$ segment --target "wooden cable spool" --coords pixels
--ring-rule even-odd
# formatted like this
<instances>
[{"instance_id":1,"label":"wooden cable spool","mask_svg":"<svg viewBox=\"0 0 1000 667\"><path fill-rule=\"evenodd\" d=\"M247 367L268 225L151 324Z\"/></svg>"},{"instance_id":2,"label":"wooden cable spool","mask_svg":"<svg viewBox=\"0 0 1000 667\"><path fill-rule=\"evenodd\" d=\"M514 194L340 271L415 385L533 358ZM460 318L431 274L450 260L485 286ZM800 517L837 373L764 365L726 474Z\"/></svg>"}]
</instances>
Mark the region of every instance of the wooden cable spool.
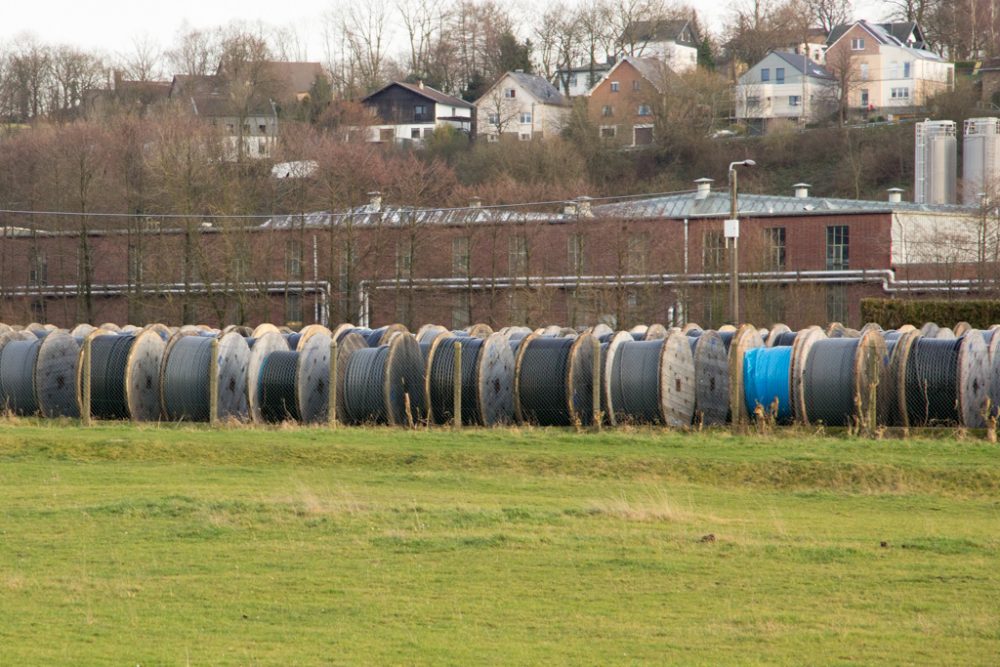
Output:
<instances>
[{"instance_id":1,"label":"wooden cable spool","mask_svg":"<svg viewBox=\"0 0 1000 667\"><path fill-rule=\"evenodd\" d=\"M275 326L272 331L266 331L256 338L254 345L250 350L247 366L247 400L249 413L252 420L259 423L263 421L259 396L259 380L262 367L267 357L273 352L289 350L286 340Z\"/></svg>"},{"instance_id":2,"label":"wooden cable spool","mask_svg":"<svg viewBox=\"0 0 1000 667\"><path fill-rule=\"evenodd\" d=\"M762 335L762 338L765 342L765 346L769 348L774 347L776 341L781 334L788 333L792 330L786 325L782 323L776 323L769 329L766 338Z\"/></svg>"},{"instance_id":3,"label":"wooden cable spool","mask_svg":"<svg viewBox=\"0 0 1000 667\"><path fill-rule=\"evenodd\" d=\"M368 349L368 344L364 337L359 334L348 331L338 340L337 353L337 402L336 409L338 422L347 424L348 418L345 407L345 378L349 359L357 350Z\"/></svg>"},{"instance_id":4,"label":"wooden cable spool","mask_svg":"<svg viewBox=\"0 0 1000 667\"><path fill-rule=\"evenodd\" d=\"M704 426L714 426L726 424L729 412L729 381L728 354L721 338L716 331L707 331L697 337L688 337L682 333L691 343L694 367L695 393L695 414L694 421Z\"/></svg>"},{"instance_id":5,"label":"wooden cable spool","mask_svg":"<svg viewBox=\"0 0 1000 667\"><path fill-rule=\"evenodd\" d=\"M792 346L792 352L789 371L790 375L790 394L793 411L793 418L799 423L806 423L806 410L803 383L806 361L813 345L818 341L827 339L826 333L819 326L813 326L803 330L799 331Z\"/></svg>"},{"instance_id":6,"label":"wooden cable spool","mask_svg":"<svg viewBox=\"0 0 1000 667\"><path fill-rule=\"evenodd\" d=\"M764 346L763 341L755 326L748 324L743 324L735 333L729 348L730 395L729 400L731 420L734 424L746 424L749 420L749 416L744 398L744 356L747 350ZM724 327L720 327L719 332L723 332Z\"/></svg>"},{"instance_id":7,"label":"wooden cable spool","mask_svg":"<svg viewBox=\"0 0 1000 667\"><path fill-rule=\"evenodd\" d=\"M668 334L668 330L662 324L654 323L656 324L649 325L646 330L644 340L650 341L651 340L661 340L666 338Z\"/></svg>"}]
</instances>

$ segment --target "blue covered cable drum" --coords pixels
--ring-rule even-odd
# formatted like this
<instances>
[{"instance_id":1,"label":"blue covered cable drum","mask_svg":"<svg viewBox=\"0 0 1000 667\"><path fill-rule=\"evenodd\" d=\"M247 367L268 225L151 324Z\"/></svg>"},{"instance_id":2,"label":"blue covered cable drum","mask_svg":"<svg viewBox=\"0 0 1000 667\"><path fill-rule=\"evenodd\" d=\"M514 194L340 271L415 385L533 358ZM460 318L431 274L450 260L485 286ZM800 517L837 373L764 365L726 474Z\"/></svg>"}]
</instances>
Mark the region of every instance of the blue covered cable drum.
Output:
<instances>
[{"instance_id":1,"label":"blue covered cable drum","mask_svg":"<svg viewBox=\"0 0 1000 667\"><path fill-rule=\"evenodd\" d=\"M792 353L792 348L788 346L770 348L751 348L744 353L743 366L744 398L747 411L752 416L759 404L766 414L771 414L773 405L777 402L776 420L781 423L790 423L793 414L791 401L790 382L790 372Z\"/></svg>"}]
</instances>

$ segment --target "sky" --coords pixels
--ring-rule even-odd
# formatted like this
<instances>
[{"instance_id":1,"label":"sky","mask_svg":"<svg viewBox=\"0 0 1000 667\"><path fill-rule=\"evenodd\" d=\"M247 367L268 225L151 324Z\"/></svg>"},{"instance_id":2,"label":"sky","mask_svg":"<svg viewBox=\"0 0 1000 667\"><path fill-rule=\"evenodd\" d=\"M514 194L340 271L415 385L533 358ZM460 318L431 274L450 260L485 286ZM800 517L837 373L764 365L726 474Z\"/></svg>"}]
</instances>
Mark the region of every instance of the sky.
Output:
<instances>
[{"instance_id":1,"label":"sky","mask_svg":"<svg viewBox=\"0 0 1000 667\"><path fill-rule=\"evenodd\" d=\"M5 4L0 30L0 43L8 43L23 33L30 33L44 43L73 45L112 56L132 51L135 40L155 42L164 49L184 27L211 28L239 20L295 30L305 45L308 59L323 61L323 18L338 4L332 0L174 0L168 2L152 2L148 0L36 0L32 2L10 2ZM720 30L730 5L729 0L702 0L693 3L714 32ZM883 13L879 0L856 0L857 17L879 19ZM526 0L515 0L520 7L537 7L539 3Z\"/></svg>"}]
</instances>

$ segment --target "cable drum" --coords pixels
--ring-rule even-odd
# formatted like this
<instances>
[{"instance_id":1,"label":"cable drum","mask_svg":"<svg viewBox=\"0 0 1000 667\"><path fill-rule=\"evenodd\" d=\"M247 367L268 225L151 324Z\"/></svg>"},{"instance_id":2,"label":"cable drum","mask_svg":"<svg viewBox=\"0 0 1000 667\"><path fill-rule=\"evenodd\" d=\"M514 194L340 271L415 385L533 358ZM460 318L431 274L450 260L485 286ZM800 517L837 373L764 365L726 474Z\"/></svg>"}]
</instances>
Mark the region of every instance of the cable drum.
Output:
<instances>
[{"instance_id":1,"label":"cable drum","mask_svg":"<svg viewBox=\"0 0 1000 667\"><path fill-rule=\"evenodd\" d=\"M445 334L450 333L447 328L439 325L428 325L421 326L416 335L417 340L419 344L430 343L439 336Z\"/></svg>"},{"instance_id":2,"label":"cable drum","mask_svg":"<svg viewBox=\"0 0 1000 667\"><path fill-rule=\"evenodd\" d=\"M344 381L344 399L345 421L354 424L376 423L403 426L415 424L423 421L426 416L423 375L424 364L416 339L408 334L394 336L389 344L354 351L347 360Z\"/></svg>"},{"instance_id":3,"label":"cable drum","mask_svg":"<svg viewBox=\"0 0 1000 667\"><path fill-rule=\"evenodd\" d=\"M609 412L614 414L615 422L629 421L681 427L690 426L694 415L696 395L694 362L688 337L677 330L671 330L665 339L650 341L622 341L613 351L609 350L608 361L611 371L609 379Z\"/></svg>"},{"instance_id":4,"label":"cable drum","mask_svg":"<svg viewBox=\"0 0 1000 667\"><path fill-rule=\"evenodd\" d=\"M782 337L786 334L793 334L792 339L794 341L794 334L787 325L780 323L776 323L767 331L767 335L761 334L766 347L774 347L782 344L778 341L785 341L789 339ZM787 342L786 345L791 345L791 342Z\"/></svg>"},{"instance_id":5,"label":"cable drum","mask_svg":"<svg viewBox=\"0 0 1000 667\"><path fill-rule=\"evenodd\" d=\"M878 395L879 422L888 426L908 426L908 418L906 412L906 371L907 361L914 341L920 337L919 331L911 330L893 332L885 334L888 363L880 381Z\"/></svg>"},{"instance_id":6,"label":"cable drum","mask_svg":"<svg viewBox=\"0 0 1000 667\"><path fill-rule=\"evenodd\" d=\"M488 324L482 323L477 323L465 328L464 333L470 337L479 338L485 338L494 333L492 328Z\"/></svg>"},{"instance_id":7,"label":"cable drum","mask_svg":"<svg viewBox=\"0 0 1000 667\"><path fill-rule=\"evenodd\" d=\"M281 351L285 352L289 351L285 337L275 327L273 331L264 331L260 336L255 338L255 344L249 348L246 385L249 415L254 422L263 422L263 417L259 394L261 371L267 358L273 353ZM262 327L258 327L255 331L260 331Z\"/></svg>"},{"instance_id":8,"label":"cable drum","mask_svg":"<svg viewBox=\"0 0 1000 667\"><path fill-rule=\"evenodd\" d=\"M661 340L667 337L669 331L661 324L652 324L647 328L643 340L651 341L654 340Z\"/></svg>"},{"instance_id":9,"label":"cable drum","mask_svg":"<svg viewBox=\"0 0 1000 667\"><path fill-rule=\"evenodd\" d=\"M517 351L513 389L515 417L519 423L531 423L543 426L569 426L577 423L590 424L593 420L593 369L595 338L587 333L574 338L555 338L533 334L521 340Z\"/></svg>"},{"instance_id":10,"label":"cable drum","mask_svg":"<svg viewBox=\"0 0 1000 667\"><path fill-rule=\"evenodd\" d=\"M767 343L767 347L789 347L793 345L798 333L795 331L788 331L780 332L776 334L772 331L768 338Z\"/></svg>"},{"instance_id":11,"label":"cable drum","mask_svg":"<svg viewBox=\"0 0 1000 667\"><path fill-rule=\"evenodd\" d=\"M754 415L759 407L769 414L776 408L775 416L778 423L789 423L792 417L790 374L792 353L792 347L785 346L772 348L758 347L747 350L743 358L744 401L748 415Z\"/></svg>"},{"instance_id":12,"label":"cable drum","mask_svg":"<svg viewBox=\"0 0 1000 667\"><path fill-rule=\"evenodd\" d=\"M257 394L260 406L261 419L265 422L275 423L288 420L301 421L302 417L299 408L296 388L298 373L298 352L287 350L279 350L272 353L265 358L259 373Z\"/></svg>"},{"instance_id":13,"label":"cable drum","mask_svg":"<svg viewBox=\"0 0 1000 667\"><path fill-rule=\"evenodd\" d=\"M730 381L730 392L729 396L730 416L733 423L742 424L748 420L750 414L747 409L744 381L744 374L745 370L744 357L748 350L763 347L764 343L757 329L749 324L744 324L737 330L719 331L719 335L727 349Z\"/></svg>"},{"instance_id":14,"label":"cable drum","mask_svg":"<svg viewBox=\"0 0 1000 667\"><path fill-rule=\"evenodd\" d=\"M803 403L805 411L801 418L808 423L821 423L832 426L848 426L855 420L874 426L878 386L884 369L888 363L887 348L880 332L870 330L860 338L847 338L820 340L813 345L807 357L803 382Z\"/></svg>"},{"instance_id":15,"label":"cable drum","mask_svg":"<svg viewBox=\"0 0 1000 667\"><path fill-rule=\"evenodd\" d=\"M161 398L163 414L167 420L207 421L210 417L209 374L211 363L211 346L214 339L181 331L170 339L167 345L161 370ZM235 332L218 337L218 367L217 371L218 389L217 401L219 418L245 418L248 412L246 383L249 357L249 350L244 339Z\"/></svg>"},{"instance_id":16,"label":"cable drum","mask_svg":"<svg viewBox=\"0 0 1000 667\"><path fill-rule=\"evenodd\" d=\"M695 383L694 420L704 426L712 426L726 424L729 411L729 387L728 356L721 338L716 331L708 331L697 337L689 338L693 358Z\"/></svg>"},{"instance_id":17,"label":"cable drum","mask_svg":"<svg viewBox=\"0 0 1000 667\"><path fill-rule=\"evenodd\" d=\"M24 416L35 415L39 410L34 379L35 367L41 342L32 332L24 332L32 339L28 340L21 338L8 340L0 352L0 397L8 413Z\"/></svg>"},{"instance_id":18,"label":"cable drum","mask_svg":"<svg viewBox=\"0 0 1000 667\"><path fill-rule=\"evenodd\" d=\"M370 331L365 337L369 346L374 347L388 344L399 334L409 334L408 330L403 324L392 324Z\"/></svg>"},{"instance_id":19,"label":"cable drum","mask_svg":"<svg viewBox=\"0 0 1000 667\"><path fill-rule=\"evenodd\" d=\"M346 376L350 358L357 350L368 350L367 341L361 335L348 331L339 339L337 347L337 358L338 362L336 379L337 385L336 411L338 421L345 423L351 423L346 411L345 398L346 394L345 390Z\"/></svg>"},{"instance_id":20,"label":"cable drum","mask_svg":"<svg viewBox=\"0 0 1000 667\"><path fill-rule=\"evenodd\" d=\"M984 426L985 402L989 393L988 350L980 335L966 335L959 339L943 339L920 337L914 341L906 365L905 403L908 426L919 426L953 424L974 428Z\"/></svg>"},{"instance_id":21,"label":"cable drum","mask_svg":"<svg viewBox=\"0 0 1000 667\"><path fill-rule=\"evenodd\" d=\"M462 342L461 378L462 382L462 420L464 424L491 426L510 422L513 415L513 390L514 356L506 339L502 334L491 334L484 338L468 338L440 337L429 350L426 384L429 418L440 425L454 420L454 370L455 342Z\"/></svg>"},{"instance_id":22,"label":"cable drum","mask_svg":"<svg viewBox=\"0 0 1000 667\"><path fill-rule=\"evenodd\" d=\"M145 330L135 334L112 335L107 333L95 335L91 340L91 415L99 419L149 421L156 421L160 415L160 369L166 344L156 331Z\"/></svg>"}]
</instances>

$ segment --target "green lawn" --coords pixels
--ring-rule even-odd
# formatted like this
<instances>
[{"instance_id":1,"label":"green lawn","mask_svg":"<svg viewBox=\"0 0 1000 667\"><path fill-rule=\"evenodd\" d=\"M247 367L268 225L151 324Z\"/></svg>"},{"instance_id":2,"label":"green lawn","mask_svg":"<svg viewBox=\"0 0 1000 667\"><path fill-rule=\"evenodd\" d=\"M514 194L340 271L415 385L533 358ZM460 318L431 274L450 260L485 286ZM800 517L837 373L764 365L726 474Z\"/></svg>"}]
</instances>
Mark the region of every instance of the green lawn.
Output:
<instances>
[{"instance_id":1,"label":"green lawn","mask_svg":"<svg viewBox=\"0 0 1000 667\"><path fill-rule=\"evenodd\" d=\"M303 428L260 430L66 425L2 422L0 426L0 665L51 664L590 664L997 664L1000 653L1000 447L977 440L868 441L797 434L742 438L723 433L685 434L646 430L584 434L553 430L407 432L375 429L329 431Z\"/></svg>"}]
</instances>

